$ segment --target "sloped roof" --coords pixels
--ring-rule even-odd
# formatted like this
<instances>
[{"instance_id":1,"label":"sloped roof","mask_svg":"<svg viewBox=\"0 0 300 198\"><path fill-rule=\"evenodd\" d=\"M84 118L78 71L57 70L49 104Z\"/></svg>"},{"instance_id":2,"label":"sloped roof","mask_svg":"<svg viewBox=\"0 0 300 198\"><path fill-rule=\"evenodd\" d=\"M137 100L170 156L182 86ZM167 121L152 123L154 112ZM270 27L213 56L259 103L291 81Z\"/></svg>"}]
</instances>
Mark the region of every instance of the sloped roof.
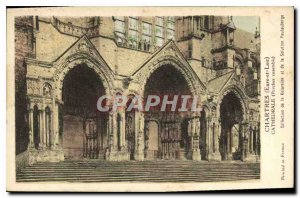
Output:
<instances>
[{"instance_id":1,"label":"sloped roof","mask_svg":"<svg viewBox=\"0 0 300 198\"><path fill-rule=\"evenodd\" d=\"M231 71L223 75L218 77L211 80L207 83L207 87L208 91L215 93L219 93L225 85L231 78L234 74L235 72L233 71Z\"/></svg>"},{"instance_id":2,"label":"sloped roof","mask_svg":"<svg viewBox=\"0 0 300 198\"><path fill-rule=\"evenodd\" d=\"M256 49L255 48L256 41L255 40L255 34L253 33L248 32L241 29L236 29L234 35L234 42L235 46L240 48L242 49L246 48L252 50Z\"/></svg>"}]
</instances>

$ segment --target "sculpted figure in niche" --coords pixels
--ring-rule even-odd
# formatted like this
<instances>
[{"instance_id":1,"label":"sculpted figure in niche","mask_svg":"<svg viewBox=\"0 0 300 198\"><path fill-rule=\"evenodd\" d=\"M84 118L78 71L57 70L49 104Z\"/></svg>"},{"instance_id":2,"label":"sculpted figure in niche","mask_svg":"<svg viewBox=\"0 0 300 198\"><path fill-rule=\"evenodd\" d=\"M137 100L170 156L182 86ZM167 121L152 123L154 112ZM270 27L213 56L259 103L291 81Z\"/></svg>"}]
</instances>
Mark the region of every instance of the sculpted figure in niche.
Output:
<instances>
[{"instance_id":1,"label":"sculpted figure in niche","mask_svg":"<svg viewBox=\"0 0 300 198\"><path fill-rule=\"evenodd\" d=\"M43 88L43 95L47 97L51 97L51 86L49 84L45 84Z\"/></svg>"}]
</instances>

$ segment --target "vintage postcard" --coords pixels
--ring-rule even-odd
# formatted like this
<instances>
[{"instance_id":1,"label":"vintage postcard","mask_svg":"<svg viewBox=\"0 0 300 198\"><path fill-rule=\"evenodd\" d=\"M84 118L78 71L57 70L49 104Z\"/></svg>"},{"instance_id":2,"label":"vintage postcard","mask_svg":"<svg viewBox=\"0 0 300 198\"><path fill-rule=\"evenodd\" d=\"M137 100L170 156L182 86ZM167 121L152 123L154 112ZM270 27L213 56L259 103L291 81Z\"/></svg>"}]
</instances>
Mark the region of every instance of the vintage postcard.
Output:
<instances>
[{"instance_id":1,"label":"vintage postcard","mask_svg":"<svg viewBox=\"0 0 300 198\"><path fill-rule=\"evenodd\" d=\"M7 191L32 191L81 192L152 191L157 192L281 188L293 188L294 182L294 7L97 7L45 8L7 8Z\"/></svg>"}]
</instances>

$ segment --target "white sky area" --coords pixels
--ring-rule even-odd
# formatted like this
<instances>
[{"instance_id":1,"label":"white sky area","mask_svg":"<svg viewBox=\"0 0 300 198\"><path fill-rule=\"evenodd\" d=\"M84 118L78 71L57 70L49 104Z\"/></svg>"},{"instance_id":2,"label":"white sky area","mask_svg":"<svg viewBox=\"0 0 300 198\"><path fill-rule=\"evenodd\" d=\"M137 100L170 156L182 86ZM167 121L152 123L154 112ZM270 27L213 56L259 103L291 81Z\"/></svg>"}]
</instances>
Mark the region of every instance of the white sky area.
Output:
<instances>
[{"instance_id":1,"label":"white sky area","mask_svg":"<svg viewBox=\"0 0 300 198\"><path fill-rule=\"evenodd\" d=\"M233 21L236 27L240 29L244 30L251 33L255 33L256 27L260 26L259 25L259 17L255 16L233 16Z\"/></svg>"}]
</instances>

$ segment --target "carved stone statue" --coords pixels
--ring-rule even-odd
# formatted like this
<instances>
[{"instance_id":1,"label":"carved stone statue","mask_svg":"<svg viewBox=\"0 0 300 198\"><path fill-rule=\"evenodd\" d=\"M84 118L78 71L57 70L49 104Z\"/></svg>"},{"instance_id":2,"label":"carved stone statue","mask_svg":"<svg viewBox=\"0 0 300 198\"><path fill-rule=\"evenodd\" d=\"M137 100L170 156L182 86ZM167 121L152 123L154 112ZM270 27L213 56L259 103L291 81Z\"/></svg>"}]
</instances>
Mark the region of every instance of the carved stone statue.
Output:
<instances>
[{"instance_id":1,"label":"carved stone statue","mask_svg":"<svg viewBox=\"0 0 300 198\"><path fill-rule=\"evenodd\" d=\"M51 97L51 86L49 84L45 84L43 88L43 95L46 97Z\"/></svg>"}]
</instances>

